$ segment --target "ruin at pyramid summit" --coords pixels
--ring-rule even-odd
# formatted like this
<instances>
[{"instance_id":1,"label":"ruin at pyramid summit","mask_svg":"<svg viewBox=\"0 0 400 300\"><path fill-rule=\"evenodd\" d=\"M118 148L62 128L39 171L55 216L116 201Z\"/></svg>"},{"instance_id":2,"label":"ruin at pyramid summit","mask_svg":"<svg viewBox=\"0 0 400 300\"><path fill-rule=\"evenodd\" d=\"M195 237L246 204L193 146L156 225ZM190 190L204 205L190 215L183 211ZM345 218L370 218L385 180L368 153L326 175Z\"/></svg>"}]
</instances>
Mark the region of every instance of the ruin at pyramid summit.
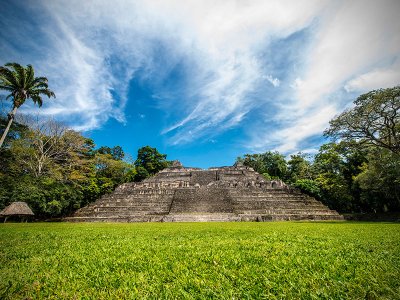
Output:
<instances>
[{"instance_id":1,"label":"ruin at pyramid summit","mask_svg":"<svg viewBox=\"0 0 400 300\"><path fill-rule=\"evenodd\" d=\"M70 217L66 218L67 221L84 222L90 221L111 222L184 222L207 221L264 221L287 220L343 220L342 216L315 199L302 193L298 190L288 186L281 181L268 181L261 175L251 168L238 163L233 166L204 169L184 167L176 160L172 166L161 171L154 176L139 182L126 183L117 187L113 193L105 195L89 205L78 210Z\"/></svg>"}]
</instances>

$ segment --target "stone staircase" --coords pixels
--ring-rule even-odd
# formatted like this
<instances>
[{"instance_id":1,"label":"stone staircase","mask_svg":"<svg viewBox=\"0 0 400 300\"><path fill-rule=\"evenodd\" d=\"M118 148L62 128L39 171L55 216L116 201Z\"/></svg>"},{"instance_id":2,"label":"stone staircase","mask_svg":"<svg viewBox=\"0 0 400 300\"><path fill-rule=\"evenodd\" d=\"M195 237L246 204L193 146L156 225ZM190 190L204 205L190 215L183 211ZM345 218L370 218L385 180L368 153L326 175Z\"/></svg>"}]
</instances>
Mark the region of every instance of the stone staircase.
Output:
<instances>
[{"instance_id":1,"label":"stone staircase","mask_svg":"<svg viewBox=\"0 0 400 300\"><path fill-rule=\"evenodd\" d=\"M185 189L179 189L174 193L173 201L171 206L170 213L183 213L187 212L196 213L233 213L234 208L226 190L215 187L201 186L201 187Z\"/></svg>"},{"instance_id":2,"label":"stone staircase","mask_svg":"<svg viewBox=\"0 0 400 300\"><path fill-rule=\"evenodd\" d=\"M245 188L241 189L228 189L232 199L235 213L246 221L289 220L342 220L343 218L336 211L332 210L317 200L296 190L285 187L286 188L266 189Z\"/></svg>"},{"instance_id":3,"label":"stone staircase","mask_svg":"<svg viewBox=\"0 0 400 300\"><path fill-rule=\"evenodd\" d=\"M163 216L169 213L174 191L169 189L159 189L135 189L131 190L128 195L125 191L117 190L111 194L105 195L95 202L87 206L80 209L71 217L66 218L67 221L72 221L93 222L97 221L110 222L138 222L161 221Z\"/></svg>"},{"instance_id":4,"label":"stone staircase","mask_svg":"<svg viewBox=\"0 0 400 300\"><path fill-rule=\"evenodd\" d=\"M111 194L105 195L93 203L76 211L73 215L64 220L74 222L201 222L266 221L307 220L343 220L342 216L315 199L287 186L283 182L273 181L265 181L262 176L250 168L242 166L215 168L204 170L179 166L164 170L154 176L139 183L127 183L120 186Z\"/></svg>"}]
</instances>

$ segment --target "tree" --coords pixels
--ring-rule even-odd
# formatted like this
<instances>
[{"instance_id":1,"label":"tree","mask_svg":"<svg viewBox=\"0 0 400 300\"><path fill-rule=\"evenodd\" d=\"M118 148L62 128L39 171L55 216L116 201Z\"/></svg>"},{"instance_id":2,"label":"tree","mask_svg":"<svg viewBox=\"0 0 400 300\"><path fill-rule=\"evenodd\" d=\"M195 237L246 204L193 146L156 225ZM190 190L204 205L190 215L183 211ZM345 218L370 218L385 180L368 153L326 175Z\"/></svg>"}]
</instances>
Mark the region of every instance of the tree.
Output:
<instances>
[{"instance_id":1,"label":"tree","mask_svg":"<svg viewBox=\"0 0 400 300\"><path fill-rule=\"evenodd\" d=\"M14 155L22 169L34 176L38 177L51 174L52 177L66 176L66 171L72 172L75 168L75 164L81 164L83 155L87 155L92 146L91 140L85 138L80 134L68 128L64 125L53 120L42 120L31 118L25 118L24 122L29 128L22 133L21 138L14 141L10 144Z\"/></svg>"},{"instance_id":2,"label":"tree","mask_svg":"<svg viewBox=\"0 0 400 300\"><path fill-rule=\"evenodd\" d=\"M324 135L345 141L355 141L361 144L371 145L386 149L400 155L400 86L392 88L375 90L358 97L354 102L355 106L350 109L345 111L337 117L330 121L330 128L325 131Z\"/></svg>"},{"instance_id":3,"label":"tree","mask_svg":"<svg viewBox=\"0 0 400 300\"><path fill-rule=\"evenodd\" d=\"M136 171L134 177L134 181L139 182L151 176L147 170L143 167L141 166L137 166L135 170Z\"/></svg>"},{"instance_id":4,"label":"tree","mask_svg":"<svg viewBox=\"0 0 400 300\"><path fill-rule=\"evenodd\" d=\"M127 177L128 172L132 169L132 166L125 162L124 161L115 159L111 154L107 154L95 153L94 160L96 172L96 176L101 193L107 193L111 192L116 186L125 182Z\"/></svg>"},{"instance_id":5,"label":"tree","mask_svg":"<svg viewBox=\"0 0 400 300\"><path fill-rule=\"evenodd\" d=\"M10 133L13 138L8 140L8 146L2 149L2 158L0 162L0 210L12 201L26 201L32 208L38 218L58 217L66 215L85 205L98 199L102 194L110 192L118 185L131 179L137 174L133 165L123 160L117 159L122 155L102 154L95 151L93 141L53 120L46 120L19 115L17 120L12 125ZM123 153L122 148L118 147L117 153Z\"/></svg>"},{"instance_id":6,"label":"tree","mask_svg":"<svg viewBox=\"0 0 400 300\"><path fill-rule=\"evenodd\" d=\"M155 174L170 165L170 162L166 160L167 155L159 153L157 149L149 146L146 146L139 149L138 152L137 158L134 164L137 170L138 174L140 174L140 179L145 179L142 177L146 176L147 177Z\"/></svg>"},{"instance_id":7,"label":"tree","mask_svg":"<svg viewBox=\"0 0 400 300\"><path fill-rule=\"evenodd\" d=\"M243 159L240 157L236 160L241 162L245 165L253 168L254 170L268 178L274 178L285 179L287 174L287 166L286 161L284 156L278 152L267 151L267 152L260 154L245 154Z\"/></svg>"},{"instance_id":8,"label":"tree","mask_svg":"<svg viewBox=\"0 0 400 300\"><path fill-rule=\"evenodd\" d=\"M262 159L265 165L267 172L271 177L276 178L285 179L287 174L287 164L284 155L281 154L277 151L271 152L273 151L268 151L263 154L262 155Z\"/></svg>"},{"instance_id":9,"label":"tree","mask_svg":"<svg viewBox=\"0 0 400 300\"><path fill-rule=\"evenodd\" d=\"M361 171L361 167L366 161L366 151L361 151L358 147L354 147L355 143L342 142L338 143L329 143L322 145L315 157L313 166L312 166L315 179L314 181L318 184L321 191L321 198L328 206L342 212L351 212L360 211L360 190L359 185L355 182L355 178Z\"/></svg>"},{"instance_id":10,"label":"tree","mask_svg":"<svg viewBox=\"0 0 400 300\"><path fill-rule=\"evenodd\" d=\"M0 67L0 89L11 93L5 98L7 99L12 98L12 109L8 116L8 124L4 131L0 140L0 149L2 145L13 121L18 108L28 99L33 99L31 100L41 108L43 102L41 96L45 95L49 97L55 97L55 93L48 88L48 80L44 77L34 77L34 68L30 65L24 67L17 63L7 63L4 67Z\"/></svg>"},{"instance_id":11,"label":"tree","mask_svg":"<svg viewBox=\"0 0 400 300\"><path fill-rule=\"evenodd\" d=\"M244 165L252 168L257 172L261 174L267 174L267 170L263 160L262 154L245 154L244 157L239 157L237 158L237 162L240 162L244 164Z\"/></svg>"},{"instance_id":12,"label":"tree","mask_svg":"<svg viewBox=\"0 0 400 300\"><path fill-rule=\"evenodd\" d=\"M298 180L305 180L303 179L311 180L312 178L311 164L307 159L308 154L299 153L298 154L290 156L290 159L287 164L288 164L288 173L289 181L294 183Z\"/></svg>"},{"instance_id":13,"label":"tree","mask_svg":"<svg viewBox=\"0 0 400 300\"><path fill-rule=\"evenodd\" d=\"M121 146L116 146L112 148L111 148L107 146L101 146L97 151L98 153L103 154L108 154L112 156L114 160L122 160L125 156L125 154Z\"/></svg>"},{"instance_id":14,"label":"tree","mask_svg":"<svg viewBox=\"0 0 400 300\"><path fill-rule=\"evenodd\" d=\"M303 192L309 195L318 199L321 199L322 197L321 190L319 184L315 180L309 179L298 179L294 184L295 187L300 189Z\"/></svg>"},{"instance_id":15,"label":"tree","mask_svg":"<svg viewBox=\"0 0 400 300\"><path fill-rule=\"evenodd\" d=\"M376 147L376 148L370 150L367 155L368 161L364 162L360 169L361 173L354 177L355 182L360 186L360 207L363 211L376 212L387 212L400 211L400 157L392 152L386 149Z\"/></svg>"},{"instance_id":16,"label":"tree","mask_svg":"<svg viewBox=\"0 0 400 300\"><path fill-rule=\"evenodd\" d=\"M21 133L27 130L28 128L26 125L19 122L16 122L14 119L14 121L10 127L8 133L8 139L6 140L10 141L15 140L20 137ZM4 132L4 131L8 124L8 120L9 121L7 117L3 115L0 115L0 132ZM1 152L4 148L0 149Z\"/></svg>"},{"instance_id":17,"label":"tree","mask_svg":"<svg viewBox=\"0 0 400 300\"><path fill-rule=\"evenodd\" d=\"M335 143L329 143L321 146L318 153L315 157L313 167L315 175L315 181L318 185L320 189L322 201L331 208L344 212L351 212L352 208L353 198L350 191L349 185L343 175L344 160Z\"/></svg>"}]
</instances>

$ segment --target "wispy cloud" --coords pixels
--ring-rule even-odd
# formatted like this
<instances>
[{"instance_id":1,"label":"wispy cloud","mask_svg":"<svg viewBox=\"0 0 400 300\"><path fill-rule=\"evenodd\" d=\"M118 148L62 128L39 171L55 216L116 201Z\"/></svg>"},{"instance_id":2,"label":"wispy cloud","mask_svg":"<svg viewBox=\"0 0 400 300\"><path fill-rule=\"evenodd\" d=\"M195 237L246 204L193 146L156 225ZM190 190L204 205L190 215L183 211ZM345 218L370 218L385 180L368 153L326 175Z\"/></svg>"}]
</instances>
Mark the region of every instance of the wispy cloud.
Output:
<instances>
[{"instance_id":1,"label":"wispy cloud","mask_svg":"<svg viewBox=\"0 0 400 300\"><path fill-rule=\"evenodd\" d=\"M309 53L307 67L302 77L302 82L297 91L297 97L302 106L312 105L323 97L327 97L331 93L342 87L344 82L380 64L385 60L390 59L400 54L399 37L400 23L396 12L400 7L400 3L396 1L353 1L349 2L343 1L335 4L321 16L314 40L314 44Z\"/></svg>"},{"instance_id":2,"label":"wispy cloud","mask_svg":"<svg viewBox=\"0 0 400 300\"><path fill-rule=\"evenodd\" d=\"M348 81L344 87L347 92L353 92L370 90L382 88L389 88L400 84L400 58L397 58L394 63L384 67L374 69Z\"/></svg>"},{"instance_id":3,"label":"wispy cloud","mask_svg":"<svg viewBox=\"0 0 400 300\"><path fill-rule=\"evenodd\" d=\"M296 116L293 114L290 115L294 117L289 118L284 122L275 124L274 128L270 127L270 131L255 131L253 134L253 143L251 148L257 151L265 151L265 146L269 145L270 149L274 149L283 153L291 153L305 150L299 147L301 142L312 136L321 134L323 129L327 127L330 118L334 117L337 111L336 107L333 105L327 105L324 107L318 106L308 112L311 117Z\"/></svg>"},{"instance_id":4,"label":"wispy cloud","mask_svg":"<svg viewBox=\"0 0 400 300\"><path fill-rule=\"evenodd\" d=\"M269 82L275 87L279 87L280 83L280 80L277 78L275 78L270 75L266 75L262 78L264 78Z\"/></svg>"},{"instance_id":5,"label":"wispy cloud","mask_svg":"<svg viewBox=\"0 0 400 300\"><path fill-rule=\"evenodd\" d=\"M377 2L373 1L353 1L351 2L333 2L324 7L327 9L317 16L318 20L313 28L314 34L308 53L303 57L304 68L296 71L290 84L293 90L291 101L287 101L278 112L276 118L285 121L277 125L273 137L256 134L251 144L254 149L259 149L271 147L284 152L301 150L301 142L313 136L320 135L328 125L328 121L341 111L354 97L353 93L347 95L342 91L362 93L374 88L390 87L400 83L398 58L400 54L400 23L396 11L400 11L400 3L396 1Z\"/></svg>"},{"instance_id":6,"label":"wispy cloud","mask_svg":"<svg viewBox=\"0 0 400 300\"><path fill-rule=\"evenodd\" d=\"M130 0L122 1L55 1L42 1L30 6L17 5L20 10L24 9L34 20L2 13L10 30L14 28L13 38L0 35L2 47L0 59L4 62L21 57L38 67L38 72L47 76L58 98L47 103L40 112L69 122L78 130L89 130L99 128L111 118L124 123L131 81L139 79L151 85L154 101L158 102L158 108L166 111L166 127L159 130L174 145L209 139L240 125L248 135L243 138L250 149L260 151L275 149L289 153L301 149L303 141L322 133L329 120L343 108L354 95L374 88L391 86L399 83L400 23L397 15L400 10L400 1L222 1L160 1ZM276 42L292 40L297 33L307 30L307 39L299 40L295 50L276 47ZM20 33L15 28L37 28L42 38L35 41L33 33ZM172 85L170 77L178 67L183 75ZM30 46L31 51L17 46L24 43ZM142 114L136 112L132 114L141 118ZM279 53L285 53L286 57L280 57Z\"/></svg>"}]
</instances>

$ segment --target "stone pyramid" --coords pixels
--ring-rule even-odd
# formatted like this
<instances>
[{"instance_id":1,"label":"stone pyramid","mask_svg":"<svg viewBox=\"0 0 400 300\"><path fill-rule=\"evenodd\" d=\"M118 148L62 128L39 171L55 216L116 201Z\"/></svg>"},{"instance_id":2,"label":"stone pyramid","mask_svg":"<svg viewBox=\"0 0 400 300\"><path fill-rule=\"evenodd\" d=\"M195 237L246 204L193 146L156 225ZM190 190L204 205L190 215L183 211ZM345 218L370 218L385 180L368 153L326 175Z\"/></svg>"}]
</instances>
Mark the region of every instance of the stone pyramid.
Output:
<instances>
[{"instance_id":1,"label":"stone pyramid","mask_svg":"<svg viewBox=\"0 0 400 300\"><path fill-rule=\"evenodd\" d=\"M315 199L302 193L298 190L288 186L281 181L266 181L263 176L256 172L251 168L238 163L234 166L203 169L184 167L176 160L171 167L161 171L154 176L137 183L126 183L118 186L114 192L103 196L93 203L76 211L73 216L66 218L67 221L136 222L185 222L208 221L264 221L287 220L343 220L342 216Z\"/></svg>"}]
</instances>

